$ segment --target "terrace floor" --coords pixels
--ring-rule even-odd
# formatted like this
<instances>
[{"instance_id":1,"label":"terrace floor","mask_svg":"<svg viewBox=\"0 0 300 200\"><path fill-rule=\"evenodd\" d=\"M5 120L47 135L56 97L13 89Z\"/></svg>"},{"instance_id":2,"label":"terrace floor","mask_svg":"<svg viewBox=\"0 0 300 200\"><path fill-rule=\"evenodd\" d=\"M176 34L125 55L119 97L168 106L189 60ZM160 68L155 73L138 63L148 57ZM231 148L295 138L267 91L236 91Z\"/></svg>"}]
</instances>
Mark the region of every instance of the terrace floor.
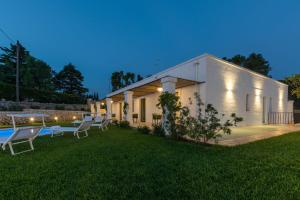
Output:
<instances>
[{"instance_id":1,"label":"terrace floor","mask_svg":"<svg viewBox=\"0 0 300 200\"><path fill-rule=\"evenodd\" d=\"M260 126L254 126L238 127L232 128L232 132L230 135L226 135L219 139L217 143L221 145L228 146L234 146L244 144L255 141L273 137L296 131L300 131L300 126L292 125L262 125ZM216 143L214 141L210 141L211 145Z\"/></svg>"}]
</instances>

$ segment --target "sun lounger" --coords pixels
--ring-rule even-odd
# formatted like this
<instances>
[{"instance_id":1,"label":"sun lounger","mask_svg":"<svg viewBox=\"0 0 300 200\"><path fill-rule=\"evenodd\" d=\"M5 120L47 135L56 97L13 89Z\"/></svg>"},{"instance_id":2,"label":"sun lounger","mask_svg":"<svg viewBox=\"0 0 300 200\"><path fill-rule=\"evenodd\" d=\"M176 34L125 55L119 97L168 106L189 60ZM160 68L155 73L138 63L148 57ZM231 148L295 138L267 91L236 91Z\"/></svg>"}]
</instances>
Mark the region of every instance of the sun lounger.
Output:
<instances>
[{"instance_id":1,"label":"sun lounger","mask_svg":"<svg viewBox=\"0 0 300 200\"><path fill-rule=\"evenodd\" d=\"M62 134L66 132L71 132L79 139L81 138L79 134L79 133L84 132L85 134L86 135L82 137L87 137L88 135L88 131L90 128L93 122L92 120L86 121L85 120L81 122L81 124L77 127L63 127L57 126L55 127L55 131L52 132L52 137L57 134Z\"/></svg>"},{"instance_id":2,"label":"sun lounger","mask_svg":"<svg viewBox=\"0 0 300 200\"><path fill-rule=\"evenodd\" d=\"M6 149L6 145L8 145L10 150L11 154L14 155L27 152L29 151L33 151L34 149L32 142L38 135L42 127L19 127L21 128L16 128L11 135L5 137L5 136L0 137L0 143L3 150L4 150ZM25 142L29 142L30 148L31 149L26 150L16 153L14 152L13 145L19 144Z\"/></svg>"}]
</instances>

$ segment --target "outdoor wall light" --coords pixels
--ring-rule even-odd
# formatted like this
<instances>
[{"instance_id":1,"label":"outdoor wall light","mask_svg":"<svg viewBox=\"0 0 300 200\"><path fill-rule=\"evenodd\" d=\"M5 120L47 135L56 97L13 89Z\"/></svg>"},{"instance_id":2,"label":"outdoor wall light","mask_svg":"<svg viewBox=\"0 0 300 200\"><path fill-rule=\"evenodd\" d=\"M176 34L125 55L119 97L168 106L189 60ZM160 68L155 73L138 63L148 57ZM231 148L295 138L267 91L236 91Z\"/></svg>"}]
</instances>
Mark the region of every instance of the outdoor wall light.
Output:
<instances>
[{"instance_id":1,"label":"outdoor wall light","mask_svg":"<svg viewBox=\"0 0 300 200\"><path fill-rule=\"evenodd\" d=\"M76 116L73 116L73 120L77 119L76 118Z\"/></svg>"},{"instance_id":2,"label":"outdoor wall light","mask_svg":"<svg viewBox=\"0 0 300 200\"><path fill-rule=\"evenodd\" d=\"M158 92L162 92L163 90L164 89L160 87L158 88L157 89Z\"/></svg>"},{"instance_id":3,"label":"outdoor wall light","mask_svg":"<svg viewBox=\"0 0 300 200\"><path fill-rule=\"evenodd\" d=\"M113 100L109 101L112 103L113 103Z\"/></svg>"},{"instance_id":4,"label":"outdoor wall light","mask_svg":"<svg viewBox=\"0 0 300 200\"><path fill-rule=\"evenodd\" d=\"M30 121L33 122L34 122L34 118L32 117L30 117Z\"/></svg>"},{"instance_id":5,"label":"outdoor wall light","mask_svg":"<svg viewBox=\"0 0 300 200\"><path fill-rule=\"evenodd\" d=\"M102 102L101 104L103 107L104 103L104 102Z\"/></svg>"},{"instance_id":6,"label":"outdoor wall light","mask_svg":"<svg viewBox=\"0 0 300 200\"><path fill-rule=\"evenodd\" d=\"M57 115L56 117L55 115L54 120L56 120L57 122L58 118Z\"/></svg>"}]
</instances>

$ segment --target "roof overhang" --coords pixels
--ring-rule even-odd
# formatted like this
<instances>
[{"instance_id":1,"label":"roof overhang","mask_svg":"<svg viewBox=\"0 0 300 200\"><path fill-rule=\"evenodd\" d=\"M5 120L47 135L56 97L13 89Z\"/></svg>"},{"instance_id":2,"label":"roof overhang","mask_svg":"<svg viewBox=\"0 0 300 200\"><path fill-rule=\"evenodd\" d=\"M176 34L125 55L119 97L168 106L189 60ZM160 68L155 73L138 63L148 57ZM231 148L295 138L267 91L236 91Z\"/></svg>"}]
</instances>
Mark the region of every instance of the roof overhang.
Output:
<instances>
[{"instance_id":1,"label":"roof overhang","mask_svg":"<svg viewBox=\"0 0 300 200\"><path fill-rule=\"evenodd\" d=\"M107 95L107 98L111 98L114 102L118 102L119 101L124 100L124 92L127 91L132 91L133 93L133 97L135 98L143 96L154 93L159 92L158 89L162 87L161 81L161 77L159 78L148 81L143 82L143 80L132 85L130 85L126 87L111 93ZM176 86L176 90L177 89L197 84L202 83L202 82L180 78L175 77L173 78L177 78Z\"/></svg>"}]
</instances>

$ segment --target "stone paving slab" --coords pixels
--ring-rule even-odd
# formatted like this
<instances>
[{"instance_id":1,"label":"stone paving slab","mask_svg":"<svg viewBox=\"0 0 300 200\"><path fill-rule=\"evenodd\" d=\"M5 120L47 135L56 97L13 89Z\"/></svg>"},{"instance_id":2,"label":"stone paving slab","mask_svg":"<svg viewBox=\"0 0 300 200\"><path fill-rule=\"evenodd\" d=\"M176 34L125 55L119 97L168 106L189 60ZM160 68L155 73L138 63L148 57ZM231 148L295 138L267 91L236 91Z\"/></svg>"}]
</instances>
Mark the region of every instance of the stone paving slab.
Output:
<instances>
[{"instance_id":1,"label":"stone paving slab","mask_svg":"<svg viewBox=\"0 0 300 200\"><path fill-rule=\"evenodd\" d=\"M300 126L296 125L281 125L275 126L265 125L263 126L251 126L247 127L235 128L234 127L232 135L221 137L217 143L217 144L225 146L235 146L252 142L259 140L265 139L286 134L291 132L300 131ZM216 142L214 141L209 141L210 144L216 144ZM250 134L252 130L253 132L254 133Z\"/></svg>"}]
</instances>

